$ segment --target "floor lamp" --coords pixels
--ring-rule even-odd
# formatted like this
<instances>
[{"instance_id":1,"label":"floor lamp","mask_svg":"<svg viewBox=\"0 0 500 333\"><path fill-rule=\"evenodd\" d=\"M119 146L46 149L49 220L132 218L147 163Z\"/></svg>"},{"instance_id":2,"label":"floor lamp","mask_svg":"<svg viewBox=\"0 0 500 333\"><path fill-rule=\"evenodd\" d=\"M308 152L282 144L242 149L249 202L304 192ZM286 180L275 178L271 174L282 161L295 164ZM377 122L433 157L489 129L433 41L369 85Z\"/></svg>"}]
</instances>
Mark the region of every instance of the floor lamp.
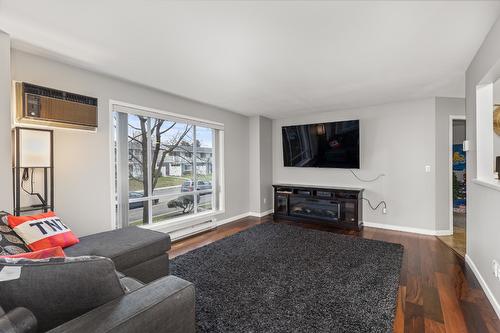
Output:
<instances>
[{"instance_id":1,"label":"floor lamp","mask_svg":"<svg viewBox=\"0 0 500 333\"><path fill-rule=\"evenodd\" d=\"M21 215L28 212L39 211L47 212L54 209L54 177L53 130L17 127L13 130L14 154L13 164L14 184L14 215ZM21 197L22 193L31 197L35 197L36 202L23 207L21 205ZM35 186L35 175L41 172L43 175L43 186Z\"/></svg>"}]
</instances>

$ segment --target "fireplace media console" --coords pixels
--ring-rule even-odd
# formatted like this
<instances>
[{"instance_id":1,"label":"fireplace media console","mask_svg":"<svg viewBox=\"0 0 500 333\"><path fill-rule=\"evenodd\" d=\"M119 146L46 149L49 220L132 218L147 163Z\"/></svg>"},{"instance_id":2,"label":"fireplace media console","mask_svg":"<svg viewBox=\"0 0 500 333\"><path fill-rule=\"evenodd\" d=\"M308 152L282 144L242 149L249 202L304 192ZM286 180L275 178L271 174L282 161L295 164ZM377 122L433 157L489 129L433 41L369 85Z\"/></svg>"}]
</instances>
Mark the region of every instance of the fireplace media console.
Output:
<instances>
[{"instance_id":1,"label":"fireplace media console","mask_svg":"<svg viewBox=\"0 0 500 333\"><path fill-rule=\"evenodd\" d=\"M362 194L365 189L359 188L326 187L286 184L273 184L274 192L274 220L281 219L304 222L312 222L324 224L335 227L359 230L363 227L362 212Z\"/></svg>"}]
</instances>

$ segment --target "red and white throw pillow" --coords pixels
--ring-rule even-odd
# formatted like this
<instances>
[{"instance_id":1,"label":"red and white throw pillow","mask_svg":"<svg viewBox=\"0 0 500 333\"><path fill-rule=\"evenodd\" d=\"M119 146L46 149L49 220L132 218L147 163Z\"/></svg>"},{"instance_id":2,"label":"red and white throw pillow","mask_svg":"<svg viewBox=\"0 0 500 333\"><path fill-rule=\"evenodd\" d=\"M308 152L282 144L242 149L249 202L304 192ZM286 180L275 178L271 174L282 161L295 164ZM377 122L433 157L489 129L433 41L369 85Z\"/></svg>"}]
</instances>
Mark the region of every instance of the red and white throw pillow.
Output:
<instances>
[{"instance_id":1,"label":"red and white throw pillow","mask_svg":"<svg viewBox=\"0 0 500 333\"><path fill-rule=\"evenodd\" d=\"M54 247L37 251L17 254L15 255L0 256L0 260L2 258L13 258L32 259L30 260L37 259L43 259L59 257L65 257L65 253L64 252L60 246L56 246L58 247Z\"/></svg>"},{"instance_id":2,"label":"red and white throw pillow","mask_svg":"<svg viewBox=\"0 0 500 333\"><path fill-rule=\"evenodd\" d=\"M23 239L29 249L36 251L59 246L63 248L73 245L79 242L78 238L74 234L67 226L62 223L59 217L53 212L49 212L31 216L8 216L7 219L9 225L15 232L19 236Z\"/></svg>"}]
</instances>

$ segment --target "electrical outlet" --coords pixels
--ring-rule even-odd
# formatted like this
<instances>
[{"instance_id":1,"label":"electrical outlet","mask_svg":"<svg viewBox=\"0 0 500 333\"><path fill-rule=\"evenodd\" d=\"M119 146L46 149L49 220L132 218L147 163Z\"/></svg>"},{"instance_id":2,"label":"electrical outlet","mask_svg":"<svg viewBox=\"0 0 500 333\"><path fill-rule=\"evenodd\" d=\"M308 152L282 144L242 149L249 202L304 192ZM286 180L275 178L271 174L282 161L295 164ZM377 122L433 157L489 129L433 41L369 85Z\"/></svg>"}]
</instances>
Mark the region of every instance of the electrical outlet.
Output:
<instances>
[{"instance_id":1,"label":"electrical outlet","mask_svg":"<svg viewBox=\"0 0 500 333\"><path fill-rule=\"evenodd\" d=\"M382 210L383 215L384 214L387 214L387 208L384 207Z\"/></svg>"},{"instance_id":2,"label":"electrical outlet","mask_svg":"<svg viewBox=\"0 0 500 333\"><path fill-rule=\"evenodd\" d=\"M426 173L430 173L431 171L431 166L430 165L426 165L425 167L425 171Z\"/></svg>"}]
</instances>

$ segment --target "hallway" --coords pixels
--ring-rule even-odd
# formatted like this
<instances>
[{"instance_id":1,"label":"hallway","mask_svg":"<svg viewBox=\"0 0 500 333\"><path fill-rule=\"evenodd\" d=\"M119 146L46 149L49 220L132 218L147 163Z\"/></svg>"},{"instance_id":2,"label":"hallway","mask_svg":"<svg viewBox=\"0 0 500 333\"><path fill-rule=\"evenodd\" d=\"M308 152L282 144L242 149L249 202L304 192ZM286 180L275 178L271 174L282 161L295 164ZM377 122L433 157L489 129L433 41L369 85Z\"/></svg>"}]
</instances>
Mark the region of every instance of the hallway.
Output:
<instances>
[{"instance_id":1,"label":"hallway","mask_svg":"<svg viewBox=\"0 0 500 333\"><path fill-rule=\"evenodd\" d=\"M465 227L466 215L463 213L454 213L453 220L453 235L447 236L443 236L437 237L442 241L455 252L462 257L464 257L466 249L466 242Z\"/></svg>"}]
</instances>

